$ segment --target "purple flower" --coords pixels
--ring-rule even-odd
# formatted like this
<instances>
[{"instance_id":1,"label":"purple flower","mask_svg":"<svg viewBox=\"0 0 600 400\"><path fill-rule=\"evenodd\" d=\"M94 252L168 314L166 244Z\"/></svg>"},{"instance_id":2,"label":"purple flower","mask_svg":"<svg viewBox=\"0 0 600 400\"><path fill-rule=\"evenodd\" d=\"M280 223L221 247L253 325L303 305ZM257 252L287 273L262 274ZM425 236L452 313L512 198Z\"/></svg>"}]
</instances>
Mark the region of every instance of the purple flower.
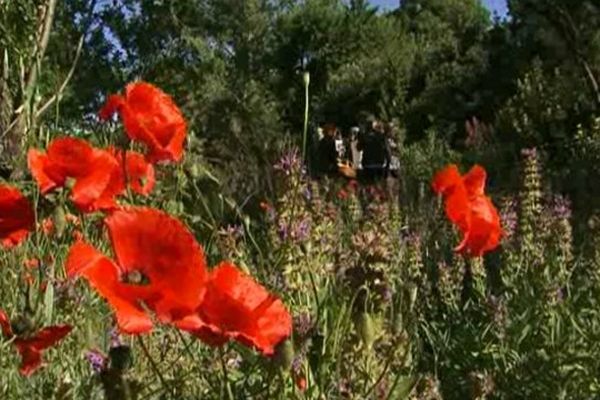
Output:
<instances>
[{"instance_id":1,"label":"purple flower","mask_svg":"<svg viewBox=\"0 0 600 400\"><path fill-rule=\"evenodd\" d=\"M110 339L110 348L114 348L122 346L122 342L119 335L118 329L116 327L111 329L109 333Z\"/></svg>"},{"instance_id":2,"label":"purple flower","mask_svg":"<svg viewBox=\"0 0 600 400\"><path fill-rule=\"evenodd\" d=\"M242 225L232 225L230 224L220 230L219 233L225 236L231 237L237 239L244 236L244 229Z\"/></svg>"},{"instance_id":3,"label":"purple flower","mask_svg":"<svg viewBox=\"0 0 600 400\"><path fill-rule=\"evenodd\" d=\"M389 284L385 284L382 289L381 295L383 302L388 303L390 303L392 301L393 297L393 291L390 285Z\"/></svg>"},{"instance_id":4,"label":"purple flower","mask_svg":"<svg viewBox=\"0 0 600 400\"><path fill-rule=\"evenodd\" d=\"M294 318L293 324L295 333L300 337L303 338L307 336L313 328L314 326L311 315L307 312L303 312L298 315Z\"/></svg>"},{"instance_id":5,"label":"purple flower","mask_svg":"<svg viewBox=\"0 0 600 400\"><path fill-rule=\"evenodd\" d=\"M283 292L287 290L287 284L286 280L284 276L281 272L276 272L272 274L269 280L269 284L272 289L278 292Z\"/></svg>"},{"instance_id":6,"label":"purple flower","mask_svg":"<svg viewBox=\"0 0 600 400\"><path fill-rule=\"evenodd\" d=\"M310 219L305 218L297 222L292 222L291 225L284 221L280 221L278 225L277 232L280 239L283 242L290 240L296 243L306 241L310 235L311 229Z\"/></svg>"},{"instance_id":7,"label":"purple flower","mask_svg":"<svg viewBox=\"0 0 600 400\"><path fill-rule=\"evenodd\" d=\"M504 205L500 212L500 217L503 227L505 231L506 237L510 238L517 230L518 226L518 222L517 203L511 199Z\"/></svg>"},{"instance_id":8,"label":"purple flower","mask_svg":"<svg viewBox=\"0 0 600 400\"><path fill-rule=\"evenodd\" d=\"M419 234L415 232L414 232L405 231L401 232L401 239L403 243L409 246L419 247L421 243L421 238Z\"/></svg>"},{"instance_id":9,"label":"purple flower","mask_svg":"<svg viewBox=\"0 0 600 400\"><path fill-rule=\"evenodd\" d=\"M237 369L241 366L242 362L242 357L238 354L230 354L227 359L226 364L229 368Z\"/></svg>"},{"instance_id":10,"label":"purple flower","mask_svg":"<svg viewBox=\"0 0 600 400\"><path fill-rule=\"evenodd\" d=\"M554 299L557 303L561 303L564 301L565 297L565 293L564 289L559 287L559 288L556 289L554 295Z\"/></svg>"},{"instance_id":11,"label":"purple flower","mask_svg":"<svg viewBox=\"0 0 600 400\"><path fill-rule=\"evenodd\" d=\"M302 170L302 165L298 149L295 147L282 155L282 156L274 166L275 169L281 171L288 176L295 172Z\"/></svg>"},{"instance_id":12,"label":"purple flower","mask_svg":"<svg viewBox=\"0 0 600 400\"><path fill-rule=\"evenodd\" d=\"M310 221L309 220L305 218L305 219L301 220L296 226L294 230L293 237L294 238L296 242L301 242L305 241L309 237L311 229Z\"/></svg>"},{"instance_id":13,"label":"purple flower","mask_svg":"<svg viewBox=\"0 0 600 400\"><path fill-rule=\"evenodd\" d=\"M107 364L107 357L97 350L89 350L85 355L86 358L90 365L92 369L95 373L101 373L106 368Z\"/></svg>"},{"instance_id":14,"label":"purple flower","mask_svg":"<svg viewBox=\"0 0 600 400\"><path fill-rule=\"evenodd\" d=\"M288 224L282 221L280 221L278 225L278 227L277 232L281 241L286 241L288 237L289 228Z\"/></svg>"},{"instance_id":15,"label":"purple flower","mask_svg":"<svg viewBox=\"0 0 600 400\"><path fill-rule=\"evenodd\" d=\"M312 188L308 185L307 185L303 187L302 193L304 197L307 201L311 201L313 197Z\"/></svg>"},{"instance_id":16,"label":"purple flower","mask_svg":"<svg viewBox=\"0 0 600 400\"><path fill-rule=\"evenodd\" d=\"M557 195L553 197L552 206L552 213L555 218L560 219L570 219L572 214L571 203L568 199L561 195Z\"/></svg>"},{"instance_id":17,"label":"purple flower","mask_svg":"<svg viewBox=\"0 0 600 400\"><path fill-rule=\"evenodd\" d=\"M532 158L536 158L537 156L537 150L534 146L534 148L529 148L523 149L521 150L521 154L523 157Z\"/></svg>"},{"instance_id":18,"label":"purple flower","mask_svg":"<svg viewBox=\"0 0 600 400\"><path fill-rule=\"evenodd\" d=\"M303 357L303 355L298 356L298 355L293 358L291 369L297 374L299 373L302 367Z\"/></svg>"}]
</instances>

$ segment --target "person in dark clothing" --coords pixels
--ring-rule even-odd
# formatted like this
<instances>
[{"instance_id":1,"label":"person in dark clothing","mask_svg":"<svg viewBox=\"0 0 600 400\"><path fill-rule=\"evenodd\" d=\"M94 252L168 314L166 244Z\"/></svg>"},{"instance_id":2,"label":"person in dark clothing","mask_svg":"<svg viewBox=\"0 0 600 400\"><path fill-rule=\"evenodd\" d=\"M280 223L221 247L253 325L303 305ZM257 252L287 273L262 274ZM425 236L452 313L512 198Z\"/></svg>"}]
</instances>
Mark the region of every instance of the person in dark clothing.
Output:
<instances>
[{"instance_id":1,"label":"person in dark clothing","mask_svg":"<svg viewBox=\"0 0 600 400\"><path fill-rule=\"evenodd\" d=\"M338 156L336 146L336 127L332 124L326 124L323 129L323 137L319 141L317 151L318 167L319 165L318 171L320 175L328 175L337 172L337 162Z\"/></svg>"},{"instance_id":2,"label":"person in dark clothing","mask_svg":"<svg viewBox=\"0 0 600 400\"><path fill-rule=\"evenodd\" d=\"M369 130L358 138L357 150L362 151L362 170L359 175L367 182L373 182L385 178L390 164L391 155L387 143L383 125L380 121L374 120Z\"/></svg>"}]
</instances>

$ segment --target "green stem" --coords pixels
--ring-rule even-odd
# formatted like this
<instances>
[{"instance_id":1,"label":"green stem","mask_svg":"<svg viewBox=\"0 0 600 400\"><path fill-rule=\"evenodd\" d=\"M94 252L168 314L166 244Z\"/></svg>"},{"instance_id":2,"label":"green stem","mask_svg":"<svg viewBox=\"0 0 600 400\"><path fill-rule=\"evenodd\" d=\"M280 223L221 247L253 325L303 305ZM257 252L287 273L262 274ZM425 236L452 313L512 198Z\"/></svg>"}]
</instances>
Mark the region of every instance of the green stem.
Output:
<instances>
[{"instance_id":1,"label":"green stem","mask_svg":"<svg viewBox=\"0 0 600 400\"><path fill-rule=\"evenodd\" d=\"M227 395L229 400L234 400L234 398L233 394L231 390L229 378L226 364L224 358L224 354L223 349L219 346L219 351L222 370L225 382L226 392L227 390Z\"/></svg>"},{"instance_id":2,"label":"green stem","mask_svg":"<svg viewBox=\"0 0 600 400\"><path fill-rule=\"evenodd\" d=\"M309 108L309 83L306 79L304 82L305 92L305 104L304 115L303 138L303 142L302 155L303 161L306 161L307 141L308 126Z\"/></svg>"},{"instance_id":3,"label":"green stem","mask_svg":"<svg viewBox=\"0 0 600 400\"><path fill-rule=\"evenodd\" d=\"M158 377L163 387L167 388L171 391L170 387L163 376L154 360L151 356L143 340L141 335L138 335L136 338L145 356L148 360L153 370L153 371Z\"/></svg>"}]
</instances>

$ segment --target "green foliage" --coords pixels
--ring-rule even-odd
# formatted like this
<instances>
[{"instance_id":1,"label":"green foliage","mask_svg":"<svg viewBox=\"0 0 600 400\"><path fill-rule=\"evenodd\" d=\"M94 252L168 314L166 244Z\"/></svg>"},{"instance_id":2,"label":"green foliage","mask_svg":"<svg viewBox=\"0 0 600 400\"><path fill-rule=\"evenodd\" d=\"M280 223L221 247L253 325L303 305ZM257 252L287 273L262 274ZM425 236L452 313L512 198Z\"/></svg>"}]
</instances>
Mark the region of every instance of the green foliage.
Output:
<instances>
[{"instance_id":1,"label":"green foliage","mask_svg":"<svg viewBox=\"0 0 600 400\"><path fill-rule=\"evenodd\" d=\"M78 327L58 348L47 351L48 366L28 380L18 376L12 342L0 340L0 398L228 398L339 398L374 399L595 398L599 396L600 274L599 206L600 152L599 90L600 68L600 11L593 0L510 0L510 19L491 22L489 12L476 0L404 0L393 12L381 13L364 1L316 0L60 1L38 81L30 94L24 89L35 52L44 1L0 0L0 134L6 129L29 94L26 144L35 146L63 133L111 144L123 133L111 125L99 126L94 115L107 96L136 78L151 81L171 93L186 115L190 129L185 161L177 167L162 169L158 188L143 204L161 207L187 222L202 244L211 264L224 258L233 260L283 299L295 318L295 333L271 360L235 344L218 351L172 329L162 328L140 342L127 339L111 353L112 315L103 301L84 285L67 283L62 266L75 226L63 223L70 210L38 198L38 224L45 218L55 218L55 236L36 233L22 248L0 253L0 307L36 323L70 323ZM301 144L304 102L303 74L310 71L310 127L333 121L344 129L372 115L397 123L401 173L399 185L357 189L335 179L310 180L302 171L301 160L288 154L293 169L272 168L283 150ZM468 166L478 162L488 169L491 196L500 209L505 232L501 249L481 260L466 260L451 251L459 241L429 189L433 172L451 161ZM110 368L99 374L92 371L84 355L94 348L110 359ZM96 244L104 243L94 216L79 229ZM35 256L43 265L32 273L23 263ZM56 99L40 118L31 118L52 97ZM29 181L21 181L26 193L39 198ZM22 163L25 151L9 156ZM146 354L159 364L159 376Z\"/></svg>"}]
</instances>

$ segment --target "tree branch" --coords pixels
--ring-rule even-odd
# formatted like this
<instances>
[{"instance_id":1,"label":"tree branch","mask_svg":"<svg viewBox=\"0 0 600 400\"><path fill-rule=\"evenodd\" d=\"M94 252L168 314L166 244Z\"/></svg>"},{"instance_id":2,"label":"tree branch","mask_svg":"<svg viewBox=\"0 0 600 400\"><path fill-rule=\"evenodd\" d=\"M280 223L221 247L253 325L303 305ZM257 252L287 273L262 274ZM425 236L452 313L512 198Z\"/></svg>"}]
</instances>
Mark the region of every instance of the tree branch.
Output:
<instances>
[{"instance_id":1,"label":"tree branch","mask_svg":"<svg viewBox=\"0 0 600 400\"><path fill-rule=\"evenodd\" d=\"M93 19L93 12L97 4L97 0L91 0L87 17L87 22L79 40L75 55L71 67L57 92L52 95L35 114L35 119L39 119L43 113L59 99L73 76L80 58L85 38L91 26Z\"/></svg>"}]
</instances>

